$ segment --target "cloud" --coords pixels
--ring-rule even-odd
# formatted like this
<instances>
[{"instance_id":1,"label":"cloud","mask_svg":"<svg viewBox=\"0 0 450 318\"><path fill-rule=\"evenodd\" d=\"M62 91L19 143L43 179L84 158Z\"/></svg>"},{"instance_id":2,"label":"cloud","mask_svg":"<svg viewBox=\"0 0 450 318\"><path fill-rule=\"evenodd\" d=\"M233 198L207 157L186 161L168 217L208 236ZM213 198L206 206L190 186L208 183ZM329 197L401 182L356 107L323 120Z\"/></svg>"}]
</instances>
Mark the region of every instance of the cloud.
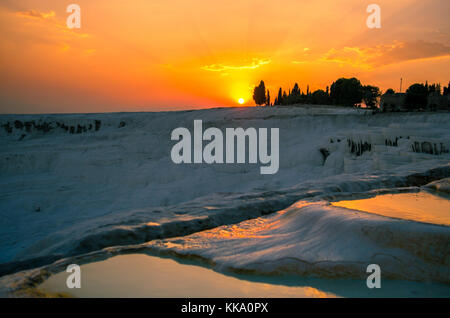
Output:
<instances>
[{"instance_id":1,"label":"cloud","mask_svg":"<svg viewBox=\"0 0 450 318\"><path fill-rule=\"evenodd\" d=\"M251 64L245 65L233 65L217 64L213 64L201 67L201 69L208 71L217 72L228 72L226 71L253 69L259 68L260 66L265 65L271 63L271 59L253 59Z\"/></svg>"},{"instance_id":2,"label":"cloud","mask_svg":"<svg viewBox=\"0 0 450 318\"><path fill-rule=\"evenodd\" d=\"M423 41L407 42L400 42L396 41L391 44L383 45L379 45L371 47L346 47L339 49L332 48L322 56L321 60L343 64L349 64L356 67L366 68L370 68L398 63L411 60L431 58L441 57L450 55L450 47L440 43Z\"/></svg>"},{"instance_id":3,"label":"cloud","mask_svg":"<svg viewBox=\"0 0 450 318\"><path fill-rule=\"evenodd\" d=\"M422 41L418 41L414 42L408 42L398 43L398 45L395 45L388 49L383 55L374 59L375 64L390 64L410 60L427 58L440 57L450 55L450 46L447 46L440 43L434 43Z\"/></svg>"},{"instance_id":4,"label":"cloud","mask_svg":"<svg viewBox=\"0 0 450 318\"><path fill-rule=\"evenodd\" d=\"M82 51L92 49L92 42L90 45L84 40L92 36L82 30L68 28L64 17L58 16L53 10L49 11L43 11L32 9L19 10L10 8L6 8L6 13L5 18L7 22L9 29L6 35L9 39L15 39L20 38L22 44L39 44L52 45L62 49L64 51L71 49L78 48ZM88 54L94 53L91 50Z\"/></svg>"},{"instance_id":5,"label":"cloud","mask_svg":"<svg viewBox=\"0 0 450 318\"><path fill-rule=\"evenodd\" d=\"M371 66L368 60L369 56L364 51L364 50L358 47L343 47L345 48L338 49L332 48L319 59L326 62L333 62L341 64L349 64L353 66L366 68Z\"/></svg>"},{"instance_id":6,"label":"cloud","mask_svg":"<svg viewBox=\"0 0 450 318\"><path fill-rule=\"evenodd\" d=\"M291 62L294 64L306 64L310 62L306 61L299 61L295 60Z\"/></svg>"},{"instance_id":7,"label":"cloud","mask_svg":"<svg viewBox=\"0 0 450 318\"><path fill-rule=\"evenodd\" d=\"M16 15L20 17L38 19L43 19L43 20L56 17L55 16L55 12L53 11L46 12L42 12L32 9L25 11L20 11L16 12Z\"/></svg>"}]
</instances>

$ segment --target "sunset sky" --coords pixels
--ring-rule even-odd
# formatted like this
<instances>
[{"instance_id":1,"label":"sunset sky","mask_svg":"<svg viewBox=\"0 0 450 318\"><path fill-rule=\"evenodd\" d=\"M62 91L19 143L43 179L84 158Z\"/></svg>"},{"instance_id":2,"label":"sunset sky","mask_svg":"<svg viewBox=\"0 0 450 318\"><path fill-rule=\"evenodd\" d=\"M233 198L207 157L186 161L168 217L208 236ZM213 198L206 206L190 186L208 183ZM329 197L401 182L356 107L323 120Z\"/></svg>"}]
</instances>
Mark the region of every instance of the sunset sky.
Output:
<instances>
[{"instance_id":1,"label":"sunset sky","mask_svg":"<svg viewBox=\"0 0 450 318\"><path fill-rule=\"evenodd\" d=\"M324 88L340 77L358 77L363 84L378 85L383 91L390 87L398 91L400 76L404 79L404 88L415 82L439 82L446 86L450 78L450 0L379 0L375 1L341 0L304 1L300 0L132 0L0 0L0 113L44 113L176 110L223 106L238 106L238 99L243 98L246 105L253 105L251 89L263 79L273 98L281 85L286 90L297 82L302 90ZM81 6L81 29L68 30L66 8L71 2ZM370 29L366 26L367 6L376 2L381 8L381 29Z\"/></svg>"}]
</instances>

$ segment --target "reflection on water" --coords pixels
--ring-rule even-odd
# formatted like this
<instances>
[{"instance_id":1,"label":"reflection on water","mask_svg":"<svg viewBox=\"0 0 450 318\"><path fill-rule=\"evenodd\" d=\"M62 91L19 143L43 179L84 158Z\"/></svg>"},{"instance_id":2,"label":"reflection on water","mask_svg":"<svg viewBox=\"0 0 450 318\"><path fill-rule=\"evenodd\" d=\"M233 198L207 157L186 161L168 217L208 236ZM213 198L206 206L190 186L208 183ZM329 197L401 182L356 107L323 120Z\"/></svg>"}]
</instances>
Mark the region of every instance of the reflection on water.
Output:
<instances>
[{"instance_id":1,"label":"reflection on water","mask_svg":"<svg viewBox=\"0 0 450 318\"><path fill-rule=\"evenodd\" d=\"M404 193L379 195L375 197L366 199L333 202L332 205L352 209L363 211L389 217L411 220L422 222L444 225L450 225L450 200L425 192L417 193Z\"/></svg>"},{"instance_id":2,"label":"reflection on water","mask_svg":"<svg viewBox=\"0 0 450 318\"><path fill-rule=\"evenodd\" d=\"M113 257L106 260L87 264L81 266L81 289L67 289L66 280L70 273L62 272L52 276L37 288L42 291L49 293L64 293L77 297L196 297L200 298L213 297L240 298L288 297L292 298L311 297L450 297L450 289L447 285L428 283L383 280L381 289L367 289L366 279L340 280L313 278L304 278L297 276L267 276L244 274L224 274L216 272L195 262L186 260L178 262L172 259L156 257L143 254L127 254Z\"/></svg>"},{"instance_id":3,"label":"reflection on water","mask_svg":"<svg viewBox=\"0 0 450 318\"><path fill-rule=\"evenodd\" d=\"M312 287L286 286L243 280L233 277L224 275L200 266L181 264L171 259L155 257L142 254L131 254L112 257L104 261L81 265L81 289L67 289L66 282L69 273L62 272L52 276L39 287L40 290L51 293L62 292L78 297L198 297L202 298L207 297L334 297L333 294L324 292Z\"/></svg>"}]
</instances>

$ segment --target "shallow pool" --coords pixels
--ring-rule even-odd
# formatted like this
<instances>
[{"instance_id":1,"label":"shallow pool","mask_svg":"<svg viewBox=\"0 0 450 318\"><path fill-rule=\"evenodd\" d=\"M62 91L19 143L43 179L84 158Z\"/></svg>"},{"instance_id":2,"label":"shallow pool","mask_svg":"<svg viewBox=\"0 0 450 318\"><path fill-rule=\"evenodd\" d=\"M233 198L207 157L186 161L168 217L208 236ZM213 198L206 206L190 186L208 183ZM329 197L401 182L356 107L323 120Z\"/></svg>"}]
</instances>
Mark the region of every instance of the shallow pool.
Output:
<instances>
[{"instance_id":1,"label":"shallow pool","mask_svg":"<svg viewBox=\"0 0 450 318\"><path fill-rule=\"evenodd\" d=\"M181 264L172 259L156 257L143 254L129 254L116 256L103 261L86 264L81 266L81 289L69 289L66 285L66 280L71 273L62 272L52 276L41 285L38 289L51 293L65 293L77 297L198 297L202 298L207 297L333 297L333 294L324 292L312 287L286 286L242 280L237 278L221 274L205 267L189 264Z\"/></svg>"},{"instance_id":2,"label":"shallow pool","mask_svg":"<svg viewBox=\"0 0 450 318\"><path fill-rule=\"evenodd\" d=\"M243 298L250 297L254 298L275 297L384 297L450 297L450 287L441 284L383 280L381 289L368 289L365 279L341 280L310 278L303 278L296 276L267 276L255 275L223 274L191 261L178 262L173 259L150 256L146 254L124 254L100 261L86 264L81 266L81 289L68 289L65 282L71 273L61 272L51 276L42 284L38 286L39 291L49 294L63 293L76 297L180 297L185 298L232 297Z\"/></svg>"},{"instance_id":3,"label":"shallow pool","mask_svg":"<svg viewBox=\"0 0 450 318\"><path fill-rule=\"evenodd\" d=\"M419 192L417 193L408 193L386 194L380 195L370 198L364 199L340 201L331 203L332 205L371 213L389 217L450 226L450 201L446 198L425 192Z\"/></svg>"}]
</instances>

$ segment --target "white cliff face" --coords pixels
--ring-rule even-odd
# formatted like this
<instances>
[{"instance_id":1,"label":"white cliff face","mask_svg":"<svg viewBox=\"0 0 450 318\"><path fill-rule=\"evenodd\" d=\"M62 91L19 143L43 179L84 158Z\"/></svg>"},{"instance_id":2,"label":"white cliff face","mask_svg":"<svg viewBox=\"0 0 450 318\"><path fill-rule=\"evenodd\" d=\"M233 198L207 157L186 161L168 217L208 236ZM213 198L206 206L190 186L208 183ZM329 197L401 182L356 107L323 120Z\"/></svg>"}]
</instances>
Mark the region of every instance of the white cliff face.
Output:
<instances>
[{"instance_id":1,"label":"white cliff face","mask_svg":"<svg viewBox=\"0 0 450 318\"><path fill-rule=\"evenodd\" d=\"M447 170L429 176L426 171L449 164L449 113L398 113L373 115L360 110L311 106L298 108L241 108L172 112L63 115L0 115L0 124L11 128L0 129L0 264L40 257L58 257L89 252L111 246L144 243L151 240L183 236L207 229L239 222L284 209L299 200L345 192L350 194L380 188L421 185L446 176ZM170 132L177 127L192 127L194 119L201 119L204 126L222 129L230 127L280 128L280 166L277 174L261 176L258 165L211 165L205 164L175 165L169 156L174 142L170 140ZM336 240L348 240L355 243L362 238L375 247L380 247L361 233L345 238L347 225L351 230L366 228L373 219L354 219L345 213L334 218L330 207L322 206L309 222L299 211L273 216L285 220L290 214L293 222L305 230L313 224L324 226L315 239L325 245L326 235L339 223ZM336 260L343 261L348 257L357 262L373 257L360 249L336 255ZM269 245L274 247L264 256L273 262L288 241L272 240ZM289 233L296 237L293 242L298 242L305 232ZM27 130L25 122L36 122ZM418 177L407 177L416 173L426 173ZM14 125L16 120L22 122L23 127ZM322 148L327 150L327 156L320 152ZM429 231L421 227L419 233ZM231 257L223 264L231 264ZM414 146L417 141L421 149Z\"/></svg>"}]
</instances>

